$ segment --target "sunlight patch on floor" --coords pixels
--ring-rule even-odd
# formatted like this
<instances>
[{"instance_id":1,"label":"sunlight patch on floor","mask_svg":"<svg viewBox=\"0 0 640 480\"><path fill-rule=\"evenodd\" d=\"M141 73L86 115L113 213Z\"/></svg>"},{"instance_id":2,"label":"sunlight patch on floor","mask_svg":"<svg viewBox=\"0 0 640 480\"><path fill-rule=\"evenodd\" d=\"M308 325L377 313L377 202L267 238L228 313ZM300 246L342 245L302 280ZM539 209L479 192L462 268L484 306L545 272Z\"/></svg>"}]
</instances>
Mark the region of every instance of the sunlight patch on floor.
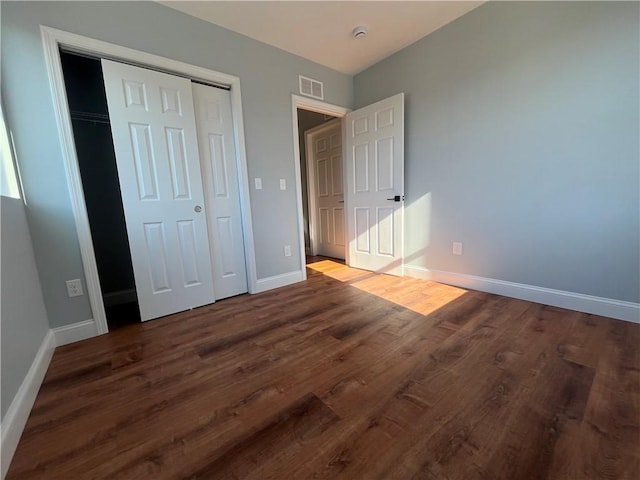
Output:
<instances>
[{"instance_id":1,"label":"sunlight patch on floor","mask_svg":"<svg viewBox=\"0 0 640 480\"><path fill-rule=\"evenodd\" d=\"M418 279L411 277L398 277L390 275L378 274L364 270L352 268L340 263L326 259L307 264L307 268L339 281L346 282L351 286L399 305L423 315L428 315L465 294L467 290L460 288L425 280Z\"/></svg>"},{"instance_id":2,"label":"sunlight patch on floor","mask_svg":"<svg viewBox=\"0 0 640 480\"><path fill-rule=\"evenodd\" d=\"M332 260L323 260L311 263L307 263L306 267L339 281L348 282L367 276L371 276L372 272L348 267L345 265Z\"/></svg>"}]
</instances>

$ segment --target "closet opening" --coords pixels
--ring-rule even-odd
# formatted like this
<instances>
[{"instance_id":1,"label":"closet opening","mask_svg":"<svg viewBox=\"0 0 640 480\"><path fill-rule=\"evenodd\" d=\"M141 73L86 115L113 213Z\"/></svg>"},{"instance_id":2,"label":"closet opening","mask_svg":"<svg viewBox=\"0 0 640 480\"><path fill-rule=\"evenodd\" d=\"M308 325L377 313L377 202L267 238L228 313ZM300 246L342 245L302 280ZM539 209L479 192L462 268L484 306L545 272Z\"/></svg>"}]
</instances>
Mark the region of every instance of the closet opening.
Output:
<instances>
[{"instance_id":1,"label":"closet opening","mask_svg":"<svg viewBox=\"0 0 640 480\"><path fill-rule=\"evenodd\" d=\"M88 223L108 331L209 304L249 291L240 185L241 181L233 122L231 89L152 69L60 49L60 60Z\"/></svg>"},{"instance_id":2,"label":"closet opening","mask_svg":"<svg viewBox=\"0 0 640 480\"><path fill-rule=\"evenodd\" d=\"M129 293L142 322L212 303L228 295L235 281L241 278L243 291L258 292L252 224L240 81L239 77L49 27L41 26L46 68L54 100L53 104L74 218L74 227L78 238L86 291L92 314L73 335L77 340L110 332L105 307L126 300ZM83 182L88 172L82 172L78 154L86 137L73 133L78 120L72 121L70 111L99 114L83 116L111 132L111 140L102 152L115 153L118 184L113 184L121 193L115 206L120 212L120 226L124 214L127 236L120 237L129 245L128 267L129 279L133 268L134 291L110 292L104 289L104 262L98 269L95 229L107 223L89 213L84 192L93 192ZM144 247L165 247L165 255L140 255L133 250L141 244L129 234L139 235L139 229L129 227L132 220L130 196L126 194L133 182L140 188L149 186L140 182L156 165L163 170L155 185L163 189L156 200L178 199L164 188L191 186L198 191L196 196L179 197L190 202L188 212L207 214L207 225L215 218L220 235L211 242L211 237L196 242L190 230L191 220L182 210L168 219L172 211L162 205L156 223L143 221ZM141 99L153 101L154 118L138 121L117 117L122 112L114 95L140 113ZM220 188L232 185L238 189L224 196L233 200L235 210L230 214L202 199L201 187L220 198ZM77 107L88 83L100 86L101 110L87 110ZM208 142L216 163L212 164L193 147L198 132L217 141ZM226 291L210 292L211 282L206 281L216 264L222 271ZM148 287L148 277L164 273L157 264L166 261L169 284L155 284L152 292ZM146 141L134 145L136 138L123 138L123 121L130 126L128 136L143 134L157 140L153 145ZM201 130L193 125L194 105L200 105L208 120ZM200 82L210 85L209 90L194 103L191 96ZM182 235L178 241L163 242L161 228L163 221L166 233ZM206 248L215 251L226 262L209 261ZM188 290L191 296L167 298L175 289ZM191 152L185 159L180 146L183 133ZM193 229L202 238L202 220L193 220ZM130 68L125 78L120 78L115 64ZM206 301L193 300L194 292L202 292L207 289ZM145 158L137 156L134 160L135 175L130 171L132 154L145 153ZM205 282L194 284L192 274L196 269ZM90 155L96 154L94 142L86 141ZM221 178L216 172L232 172L235 178ZM155 151L140 152L130 149L151 146ZM228 255L228 246L240 251L242 255ZM174 124L178 116L189 122L183 126ZM232 214L237 218L236 227L228 219ZM70 63L83 63L73 72ZM182 251L178 257L173 251L177 245ZM208 169L204 179L197 170ZM118 83L122 85L114 91L109 89ZM154 299L161 299L162 305L153 304ZM184 183L184 172L191 177ZM218 154L232 152L233 157ZM144 93L153 89L152 97ZM218 248L221 237L225 245ZM138 195L138 201L149 199ZM166 179L168 169L172 178ZM128 161L122 152L129 153ZM193 162L204 162L198 167ZM228 128L219 129L220 123Z\"/></svg>"},{"instance_id":3,"label":"closet opening","mask_svg":"<svg viewBox=\"0 0 640 480\"><path fill-rule=\"evenodd\" d=\"M77 156L94 251L109 331L141 321L122 201L100 59L61 51L60 55Z\"/></svg>"}]
</instances>

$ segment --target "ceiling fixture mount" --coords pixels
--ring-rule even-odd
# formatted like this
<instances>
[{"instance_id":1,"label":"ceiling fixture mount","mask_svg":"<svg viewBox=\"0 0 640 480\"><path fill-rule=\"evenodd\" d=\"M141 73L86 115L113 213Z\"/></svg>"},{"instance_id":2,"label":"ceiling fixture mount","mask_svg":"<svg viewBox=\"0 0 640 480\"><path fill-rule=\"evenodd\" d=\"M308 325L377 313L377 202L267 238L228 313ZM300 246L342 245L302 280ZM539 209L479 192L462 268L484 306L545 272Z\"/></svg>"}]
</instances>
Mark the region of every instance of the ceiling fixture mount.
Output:
<instances>
[{"instance_id":1,"label":"ceiling fixture mount","mask_svg":"<svg viewBox=\"0 0 640 480\"><path fill-rule=\"evenodd\" d=\"M367 31L366 27L362 26L358 26L353 29L352 34L355 39L359 39L364 37L367 35Z\"/></svg>"}]
</instances>

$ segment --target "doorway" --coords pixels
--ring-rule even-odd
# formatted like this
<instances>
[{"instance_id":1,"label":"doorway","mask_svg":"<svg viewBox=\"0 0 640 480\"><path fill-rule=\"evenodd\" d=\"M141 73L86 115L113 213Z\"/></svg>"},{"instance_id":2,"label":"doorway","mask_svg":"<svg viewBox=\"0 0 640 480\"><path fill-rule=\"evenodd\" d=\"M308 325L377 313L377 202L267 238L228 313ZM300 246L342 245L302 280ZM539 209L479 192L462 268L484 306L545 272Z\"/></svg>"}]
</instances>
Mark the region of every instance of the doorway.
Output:
<instances>
[{"instance_id":1,"label":"doorway","mask_svg":"<svg viewBox=\"0 0 640 480\"><path fill-rule=\"evenodd\" d=\"M296 158L301 159L298 143L298 108L336 116L341 119L343 152L344 217L346 221L345 261L347 265L367 270L402 276L404 267L404 244L403 240L404 212L404 94L400 93L352 112L345 109L292 94L295 147ZM298 206L301 244L304 258L304 224L302 212L302 195L300 192ZM309 236L313 244L313 219L309 216ZM301 168L296 162L296 168L299 174Z\"/></svg>"},{"instance_id":2,"label":"doorway","mask_svg":"<svg viewBox=\"0 0 640 480\"><path fill-rule=\"evenodd\" d=\"M342 139L342 125L340 119L334 119L309 130L305 134L309 212L310 249L312 254L345 260L345 216L344 185Z\"/></svg>"},{"instance_id":3,"label":"doorway","mask_svg":"<svg viewBox=\"0 0 640 480\"><path fill-rule=\"evenodd\" d=\"M313 170L310 171L309 165L313 163L313 159L309 157L313 155L313 143L307 145L308 133L337 119L333 116L304 109L297 109L300 159L298 159L300 164L302 193L304 239L305 251L307 255L313 255L313 240L311 232L310 218L314 215L309 206L313 203L313 196L317 190L312 183L315 178Z\"/></svg>"},{"instance_id":4,"label":"doorway","mask_svg":"<svg viewBox=\"0 0 640 480\"><path fill-rule=\"evenodd\" d=\"M310 209L311 204L310 197L316 189L310 188L310 182L314 182L313 173L309 174L308 159L307 153L311 147L307 147L307 134L315 129L321 129L332 122L339 127L340 139L342 132L342 118L348 113L348 109L308 98L292 95L294 138L294 150L299 183L298 194L298 202L300 233L300 242L302 246L301 258L305 259L307 255L313 255L314 249L314 237L316 233L313 215ZM302 270L306 271L303 263Z\"/></svg>"}]
</instances>

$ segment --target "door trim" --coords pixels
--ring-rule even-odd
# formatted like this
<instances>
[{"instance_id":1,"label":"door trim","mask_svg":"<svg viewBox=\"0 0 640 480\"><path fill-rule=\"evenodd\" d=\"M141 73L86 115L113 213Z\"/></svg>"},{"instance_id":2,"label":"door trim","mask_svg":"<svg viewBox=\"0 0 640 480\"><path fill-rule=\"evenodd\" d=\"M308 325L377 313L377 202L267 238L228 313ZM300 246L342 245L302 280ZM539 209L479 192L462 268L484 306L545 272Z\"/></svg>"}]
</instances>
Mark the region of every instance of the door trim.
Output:
<instances>
[{"instance_id":1,"label":"door trim","mask_svg":"<svg viewBox=\"0 0 640 480\"><path fill-rule=\"evenodd\" d=\"M350 109L294 94L292 94L292 122L295 180L298 224L300 252L300 270L302 273L302 280L306 280L306 256L304 236L304 226L302 192L301 167L300 163L305 160L301 158L301 154L299 146L299 140L298 117L297 110L301 109L333 116L342 119L345 115L351 111Z\"/></svg>"},{"instance_id":2,"label":"door trim","mask_svg":"<svg viewBox=\"0 0 640 480\"><path fill-rule=\"evenodd\" d=\"M233 76L163 57L40 25L46 65L54 107L71 201L80 248L88 296L96 326L98 335L107 333L108 329L86 207L66 94L59 49L63 47L79 53L84 53L188 77L188 78L230 87L234 133L234 141L238 157L238 174L249 293L255 293L257 280L250 202L240 84L240 77Z\"/></svg>"},{"instance_id":3,"label":"door trim","mask_svg":"<svg viewBox=\"0 0 640 480\"><path fill-rule=\"evenodd\" d=\"M316 185L315 150L308 148L313 145L313 136L323 132L328 129L333 128L336 122L343 122L339 118L327 122L309 130L305 134L305 146L307 153L306 157L307 171L307 183L309 219L309 230L310 248L312 255L317 255L317 247L319 242L317 236L316 225L318 224L316 198ZM343 163L343 171L344 169L344 161ZM346 223L345 225L345 233L346 231Z\"/></svg>"}]
</instances>

